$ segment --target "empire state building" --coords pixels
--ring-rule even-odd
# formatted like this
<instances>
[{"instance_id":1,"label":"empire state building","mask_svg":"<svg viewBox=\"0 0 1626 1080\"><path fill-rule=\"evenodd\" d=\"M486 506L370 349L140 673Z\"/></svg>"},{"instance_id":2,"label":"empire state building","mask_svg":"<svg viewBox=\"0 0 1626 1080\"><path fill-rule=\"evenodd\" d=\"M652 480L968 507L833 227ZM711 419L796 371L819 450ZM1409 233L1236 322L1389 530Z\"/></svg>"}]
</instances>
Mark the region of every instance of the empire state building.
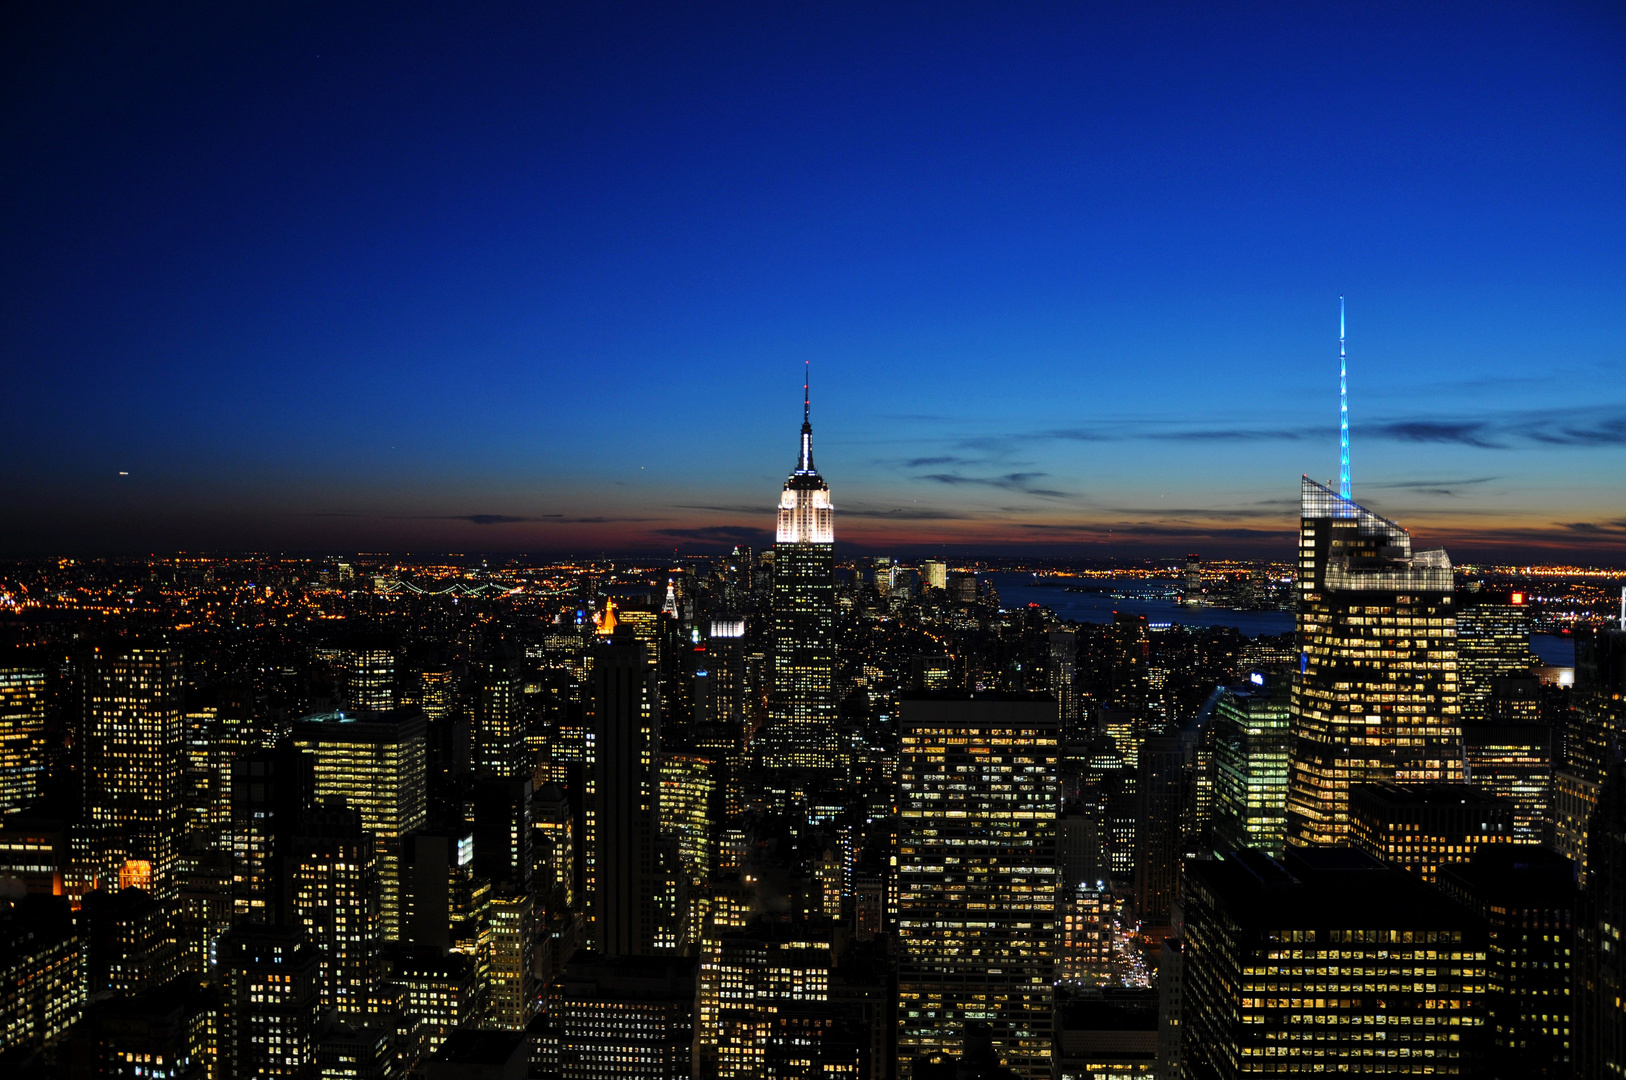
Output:
<instances>
[{"instance_id":1,"label":"empire state building","mask_svg":"<svg viewBox=\"0 0 1626 1080\"><path fill-rule=\"evenodd\" d=\"M823 770L833 767L836 742L833 679L835 664L833 550L833 514L828 485L814 467L809 401L804 380L804 415L797 466L785 483L779 501L772 583L773 677L761 763L770 770Z\"/></svg>"}]
</instances>

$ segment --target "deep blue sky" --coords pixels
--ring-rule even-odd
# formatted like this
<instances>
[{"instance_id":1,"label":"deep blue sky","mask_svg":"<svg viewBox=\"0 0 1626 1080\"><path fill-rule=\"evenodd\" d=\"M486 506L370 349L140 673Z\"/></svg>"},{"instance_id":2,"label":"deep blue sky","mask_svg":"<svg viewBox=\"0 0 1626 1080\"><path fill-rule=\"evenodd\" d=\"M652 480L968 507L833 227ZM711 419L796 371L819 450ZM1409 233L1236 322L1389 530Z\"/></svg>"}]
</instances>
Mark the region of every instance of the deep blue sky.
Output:
<instances>
[{"instance_id":1,"label":"deep blue sky","mask_svg":"<svg viewBox=\"0 0 1626 1080\"><path fill-rule=\"evenodd\" d=\"M760 535L795 453L802 363L811 360L817 462L834 488L840 538L865 549L1043 547L1080 554L1287 553L1299 472L1336 473L1336 303L1348 296L1356 496L1462 557L1568 548L1590 558L1626 561L1626 9L1618 4L507 5L145 5L93 13L11 5L0 38L0 362L5 374L0 549L19 552L190 549L643 550Z\"/></svg>"}]
</instances>

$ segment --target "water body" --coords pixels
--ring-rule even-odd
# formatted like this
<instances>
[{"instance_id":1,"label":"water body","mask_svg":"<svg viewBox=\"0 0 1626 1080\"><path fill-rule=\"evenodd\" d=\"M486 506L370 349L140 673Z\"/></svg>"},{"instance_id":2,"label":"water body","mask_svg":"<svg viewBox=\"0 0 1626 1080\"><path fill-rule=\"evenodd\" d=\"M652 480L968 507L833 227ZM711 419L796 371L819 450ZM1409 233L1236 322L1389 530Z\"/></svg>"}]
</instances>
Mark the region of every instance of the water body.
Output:
<instances>
[{"instance_id":1,"label":"water body","mask_svg":"<svg viewBox=\"0 0 1626 1080\"><path fill-rule=\"evenodd\" d=\"M1174 578L1131 579L1035 579L1030 573L996 572L983 575L993 582L1005 607L1014 608L1036 603L1054 610L1059 617L1072 621L1103 624L1112 622L1115 610L1144 616L1151 622L1203 627L1216 626L1234 627L1247 636L1278 635L1295 629L1293 613L1285 611L1242 611L1219 607L1186 608L1157 594L1182 584ZM1069 585L1098 587L1104 591L1068 592ZM1125 600L1112 597L1113 589L1126 594Z\"/></svg>"}]
</instances>

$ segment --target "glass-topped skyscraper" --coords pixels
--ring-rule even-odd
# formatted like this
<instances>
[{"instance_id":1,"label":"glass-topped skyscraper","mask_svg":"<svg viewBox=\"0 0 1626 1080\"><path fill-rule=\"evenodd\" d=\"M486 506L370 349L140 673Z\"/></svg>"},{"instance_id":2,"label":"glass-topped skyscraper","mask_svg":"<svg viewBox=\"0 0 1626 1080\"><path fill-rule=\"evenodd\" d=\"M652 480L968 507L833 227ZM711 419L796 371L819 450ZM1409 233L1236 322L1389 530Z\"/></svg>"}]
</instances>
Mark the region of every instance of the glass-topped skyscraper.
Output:
<instances>
[{"instance_id":1,"label":"glass-topped skyscraper","mask_svg":"<svg viewBox=\"0 0 1626 1080\"><path fill-rule=\"evenodd\" d=\"M835 662L834 615L833 514L828 485L815 468L812 455L810 413L804 384L804 415L797 466L785 483L779 503L773 565L772 608L773 682L762 759L768 769L826 770L832 766L836 747L833 678Z\"/></svg>"},{"instance_id":2,"label":"glass-topped skyscraper","mask_svg":"<svg viewBox=\"0 0 1626 1080\"><path fill-rule=\"evenodd\" d=\"M1292 752L1288 813L1288 844L1319 845L1346 843L1350 830L1349 793L1352 786L1380 780L1460 782L1463 778L1452 566L1443 548L1413 552L1408 531L1305 476L1302 485L1298 620L1299 662L1290 697Z\"/></svg>"}]
</instances>

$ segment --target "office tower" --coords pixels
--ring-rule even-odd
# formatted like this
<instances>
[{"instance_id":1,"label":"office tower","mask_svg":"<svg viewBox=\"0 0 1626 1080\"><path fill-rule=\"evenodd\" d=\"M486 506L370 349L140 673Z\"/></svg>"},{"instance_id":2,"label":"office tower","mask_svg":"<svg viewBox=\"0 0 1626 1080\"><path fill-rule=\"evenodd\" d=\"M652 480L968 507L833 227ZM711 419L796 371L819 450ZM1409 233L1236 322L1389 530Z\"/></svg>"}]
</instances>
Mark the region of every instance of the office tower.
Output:
<instances>
[{"instance_id":1,"label":"office tower","mask_svg":"<svg viewBox=\"0 0 1626 1080\"><path fill-rule=\"evenodd\" d=\"M27 896L17 899L0 899L0 1051L37 1048L55 1041L77 1021L87 997L82 944L67 900L50 896Z\"/></svg>"},{"instance_id":2,"label":"office tower","mask_svg":"<svg viewBox=\"0 0 1626 1080\"><path fill-rule=\"evenodd\" d=\"M232 762L230 848L233 856L235 910L238 921L261 923L282 921L286 896L285 871L293 832L316 797L315 757L288 746L272 750L257 750Z\"/></svg>"},{"instance_id":3,"label":"office tower","mask_svg":"<svg viewBox=\"0 0 1626 1080\"><path fill-rule=\"evenodd\" d=\"M487 662L481 675L476 718L475 743L476 770L484 775L501 778L528 775L530 758L526 745L523 697L523 673L517 648L512 643L504 642Z\"/></svg>"},{"instance_id":4,"label":"office tower","mask_svg":"<svg viewBox=\"0 0 1626 1080\"><path fill-rule=\"evenodd\" d=\"M453 673L449 667L437 666L419 672L419 700L426 717L431 724L445 718L452 706L455 690Z\"/></svg>"},{"instance_id":5,"label":"office tower","mask_svg":"<svg viewBox=\"0 0 1626 1080\"><path fill-rule=\"evenodd\" d=\"M395 1033L382 1026L367 1026L341 1020L326 1023L316 1045L316 1065L322 1078L342 1078L346 1080L391 1080L396 1074Z\"/></svg>"},{"instance_id":6,"label":"office tower","mask_svg":"<svg viewBox=\"0 0 1626 1080\"><path fill-rule=\"evenodd\" d=\"M904 1077L915 1059L961 1055L967 1021L988 1021L998 1058L1021 1076L1050 1076L1052 990L1058 901L1055 820L1059 805L1059 721L1054 701L988 694L968 699L909 697L902 703L896 855L899 1057Z\"/></svg>"},{"instance_id":7,"label":"office tower","mask_svg":"<svg viewBox=\"0 0 1626 1080\"><path fill-rule=\"evenodd\" d=\"M805 392L799 461L784 486L779 505L772 575L772 683L767 730L764 734L763 764L770 769L822 771L833 767L836 749L836 706L833 682L835 661L834 614L833 514L828 485L814 467L810 418Z\"/></svg>"},{"instance_id":8,"label":"office tower","mask_svg":"<svg viewBox=\"0 0 1626 1080\"><path fill-rule=\"evenodd\" d=\"M1618 764L1609 769L1588 823L1580 914L1576 926L1577 977L1574 996L1577 1076L1587 1078L1626 1075L1626 960L1622 948L1622 928L1626 926L1626 773Z\"/></svg>"},{"instance_id":9,"label":"office tower","mask_svg":"<svg viewBox=\"0 0 1626 1080\"><path fill-rule=\"evenodd\" d=\"M381 642L359 642L341 652L341 672L343 680L345 705L348 711L365 712L387 711L396 707L395 680L395 656L393 648Z\"/></svg>"},{"instance_id":10,"label":"office tower","mask_svg":"<svg viewBox=\"0 0 1626 1080\"><path fill-rule=\"evenodd\" d=\"M1122 904L1100 881L1083 882L1068 888L1063 903L1062 931L1058 949L1056 975L1058 981L1082 987L1113 982L1117 972L1114 945L1114 936Z\"/></svg>"},{"instance_id":11,"label":"office tower","mask_svg":"<svg viewBox=\"0 0 1626 1080\"><path fill-rule=\"evenodd\" d=\"M1432 882L1442 866L1467 862L1482 846L1515 843L1513 804L1467 784L1397 784L1386 781L1361 785L1349 792L1350 838L1356 846L1377 858L1396 865Z\"/></svg>"},{"instance_id":12,"label":"office tower","mask_svg":"<svg viewBox=\"0 0 1626 1080\"><path fill-rule=\"evenodd\" d=\"M827 1003L834 960L831 926L827 922L771 921L760 920L737 932L721 935L710 961L714 964L717 989L715 1009L702 1008L708 1023L716 1023L713 1030L701 1033L704 1046L715 1046L715 1075L722 1080L749 1080L767 1075L769 1046L779 1012L794 1004L810 1002ZM714 1075L709 1058L702 1064L702 1075Z\"/></svg>"},{"instance_id":13,"label":"office tower","mask_svg":"<svg viewBox=\"0 0 1626 1080\"><path fill-rule=\"evenodd\" d=\"M387 941L399 937L401 921L400 856L402 837L422 827L426 816L426 721L421 711L410 707L382 713L316 713L295 722L290 744L315 756L316 797L342 800L360 813L363 827L372 834L378 847L383 935Z\"/></svg>"},{"instance_id":14,"label":"office tower","mask_svg":"<svg viewBox=\"0 0 1626 1080\"><path fill-rule=\"evenodd\" d=\"M1048 688L1057 700L1066 745L1070 748L1077 748L1088 739L1090 733L1083 728L1088 715L1077 686L1077 641L1075 632L1070 628L1057 628L1047 631L1046 638Z\"/></svg>"},{"instance_id":15,"label":"office tower","mask_svg":"<svg viewBox=\"0 0 1626 1080\"><path fill-rule=\"evenodd\" d=\"M1157 1062L1159 1072L1167 1076L1180 1077L1185 1075L1181 1063L1181 1053L1184 1033L1183 1010L1184 986L1184 939L1176 937L1162 939L1159 949L1157 986L1158 1006Z\"/></svg>"},{"instance_id":16,"label":"office tower","mask_svg":"<svg viewBox=\"0 0 1626 1080\"><path fill-rule=\"evenodd\" d=\"M549 912L574 909L578 860L575 816L565 792L550 782L533 797L533 817L535 832L533 843L534 857L537 869L533 875L537 890Z\"/></svg>"},{"instance_id":17,"label":"office tower","mask_svg":"<svg viewBox=\"0 0 1626 1080\"><path fill-rule=\"evenodd\" d=\"M544 1038L545 1069L563 1080L604 1080L613 1076L651 1080L690 1077L694 1036L695 962L692 958L640 956L608 958L584 952L568 965L565 974L550 990L547 1031Z\"/></svg>"},{"instance_id":18,"label":"office tower","mask_svg":"<svg viewBox=\"0 0 1626 1080\"><path fill-rule=\"evenodd\" d=\"M218 706L200 705L189 708L183 715L182 800L181 830L189 845L214 846L222 840L230 824L230 793L221 789L230 785L229 756L222 741Z\"/></svg>"},{"instance_id":19,"label":"office tower","mask_svg":"<svg viewBox=\"0 0 1626 1080\"><path fill-rule=\"evenodd\" d=\"M1149 736L1163 733L1167 719L1158 696L1153 691L1150 630L1145 616L1116 612L1107 633L1107 707L1102 710L1101 729L1112 738L1131 775L1137 766L1140 745Z\"/></svg>"},{"instance_id":20,"label":"office tower","mask_svg":"<svg viewBox=\"0 0 1626 1080\"><path fill-rule=\"evenodd\" d=\"M1057 1063L1059 1076L1070 1078L1144 1078L1179 1075L1171 1071L1165 1072L1157 1056L1160 1014L1157 990L1111 986L1078 991L1057 1002ZM997 1075L989 1072L976 1072L977 1076Z\"/></svg>"},{"instance_id":21,"label":"office tower","mask_svg":"<svg viewBox=\"0 0 1626 1080\"><path fill-rule=\"evenodd\" d=\"M323 1009L357 1021L369 1012L369 995L379 978L379 951L381 947L380 882L375 838L363 829L359 812L341 804L325 804L305 814L289 847L287 921L302 928L308 941L321 952L320 998Z\"/></svg>"},{"instance_id":22,"label":"office tower","mask_svg":"<svg viewBox=\"0 0 1626 1080\"><path fill-rule=\"evenodd\" d=\"M1464 721L1482 721L1488 719L1493 679L1527 672L1534 661L1529 645L1530 612L1524 592L1480 590L1458 594L1457 634L1459 698Z\"/></svg>"},{"instance_id":23,"label":"office tower","mask_svg":"<svg viewBox=\"0 0 1626 1080\"><path fill-rule=\"evenodd\" d=\"M1626 629L1604 629L1578 623L1575 629L1575 677L1571 700L1572 708L1566 738L1566 762L1555 778L1555 847L1585 870L1589 853L1586 830L1613 760L1614 749L1626 735Z\"/></svg>"},{"instance_id":24,"label":"office tower","mask_svg":"<svg viewBox=\"0 0 1626 1080\"><path fill-rule=\"evenodd\" d=\"M891 557L877 556L872 559L871 578L875 589L878 595L884 598L890 595L893 589L895 568Z\"/></svg>"},{"instance_id":25,"label":"office tower","mask_svg":"<svg viewBox=\"0 0 1626 1080\"><path fill-rule=\"evenodd\" d=\"M1517 843L1539 843L1547 838L1552 814L1556 729L1539 723L1465 725L1463 731L1466 778L1473 785L1513 805L1513 836Z\"/></svg>"},{"instance_id":26,"label":"office tower","mask_svg":"<svg viewBox=\"0 0 1626 1080\"><path fill-rule=\"evenodd\" d=\"M321 954L296 926L247 925L234 927L221 942L220 968L223 996L218 1055L221 1072L228 1077L313 1079L319 1075L315 1052L321 1017Z\"/></svg>"},{"instance_id":27,"label":"office tower","mask_svg":"<svg viewBox=\"0 0 1626 1080\"><path fill-rule=\"evenodd\" d=\"M1483 1035L1488 976L1485 928L1478 918L1410 875L1347 849L1292 849L1282 862L1256 851L1186 866L1181 1060L1186 1075L1197 1080L1284 1076L1343 1069L1387 1075L1410 1073L1473 1076Z\"/></svg>"},{"instance_id":28,"label":"office tower","mask_svg":"<svg viewBox=\"0 0 1626 1080\"><path fill-rule=\"evenodd\" d=\"M474 873L489 880L496 886L516 892L530 892L533 883L534 855L533 785L529 778L498 779L489 778L476 781L474 791Z\"/></svg>"},{"instance_id":29,"label":"office tower","mask_svg":"<svg viewBox=\"0 0 1626 1080\"><path fill-rule=\"evenodd\" d=\"M1494 725L1526 725L1542 723L1542 704L1541 681L1532 672L1516 676L1497 676L1490 679L1490 692L1485 715L1486 723Z\"/></svg>"},{"instance_id":30,"label":"office tower","mask_svg":"<svg viewBox=\"0 0 1626 1080\"><path fill-rule=\"evenodd\" d=\"M660 765L658 808L661 833L673 838L679 863L691 884L698 887L709 878L713 866L712 845L717 768L710 756L694 753L667 753L662 755Z\"/></svg>"},{"instance_id":31,"label":"office tower","mask_svg":"<svg viewBox=\"0 0 1626 1080\"><path fill-rule=\"evenodd\" d=\"M470 956L438 948L419 946L400 946L385 950L384 961L389 980L405 988L407 1012L423 1021L425 1052L433 1054L454 1029L474 1026L479 1019L475 961Z\"/></svg>"},{"instance_id":32,"label":"office tower","mask_svg":"<svg viewBox=\"0 0 1626 1080\"><path fill-rule=\"evenodd\" d=\"M1197 554L1189 554L1185 557L1184 570L1184 602L1189 605L1194 605L1200 602L1203 594L1201 556Z\"/></svg>"},{"instance_id":33,"label":"office tower","mask_svg":"<svg viewBox=\"0 0 1626 1080\"><path fill-rule=\"evenodd\" d=\"M706 720L735 727L744 724L747 713L747 693L745 663L745 619L735 616L713 618L706 644L707 655L706 663L711 681L710 709Z\"/></svg>"},{"instance_id":34,"label":"office tower","mask_svg":"<svg viewBox=\"0 0 1626 1080\"><path fill-rule=\"evenodd\" d=\"M228 849L182 853L178 871L179 901L175 911L174 926L179 968L183 975L195 977L212 977L217 961L219 940L232 925L234 912L232 855Z\"/></svg>"},{"instance_id":35,"label":"office tower","mask_svg":"<svg viewBox=\"0 0 1626 1080\"><path fill-rule=\"evenodd\" d=\"M1137 806L1134 857L1136 917L1148 927L1167 927L1180 871L1183 816L1188 796L1188 753L1180 737L1162 736L1148 739L1140 746L1135 795Z\"/></svg>"},{"instance_id":36,"label":"office tower","mask_svg":"<svg viewBox=\"0 0 1626 1080\"><path fill-rule=\"evenodd\" d=\"M489 968L485 997L488 1026L522 1032L535 1016L538 1003L538 990L535 977L537 940L537 917L530 892L517 891L511 886L493 889L487 912L491 940Z\"/></svg>"},{"instance_id":37,"label":"office tower","mask_svg":"<svg viewBox=\"0 0 1626 1080\"><path fill-rule=\"evenodd\" d=\"M1469 863L1442 867L1437 880L1441 891L1479 916L1488 926L1489 993L1487 999L1487 1029L1491 1051L1485 1058L1481 1073L1489 1080L1572 1076L1574 1055L1572 976L1577 893L1572 862L1543 846L1496 846L1482 848Z\"/></svg>"},{"instance_id":38,"label":"office tower","mask_svg":"<svg viewBox=\"0 0 1626 1080\"><path fill-rule=\"evenodd\" d=\"M626 636L615 636L595 649L592 698L594 750L591 785L587 793L588 866L587 881L594 947L607 956L648 954L655 946L657 917L656 820L657 693L643 643Z\"/></svg>"},{"instance_id":39,"label":"office tower","mask_svg":"<svg viewBox=\"0 0 1626 1080\"><path fill-rule=\"evenodd\" d=\"M25 895L64 896L65 872L71 857L67 823L59 819L35 818L18 813L0 817L0 878L9 878L21 884Z\"/></svg>"},{"instance_id":40,"label":"office tower","mask_svg":"<svg viewBox=\"0 0 1626 1080\"><path fill-rule=\"evenodd\" d=\"M1335 844L1348 841L1350 788L1371 781L1454 782L1461 781L1461 739L1456 686L1455 614L1450 560L1442 548L1413 553L1406 530L1305 477L1302 482L1298 628L1301 651L1299 669L1291 690L1292 767L1288 807L1288 844Z\"/></svg>"},{"instance_id":41,"label":"office tower","mask_svg":"<svg viewBox=\"0 0 1626 1080\"><path fill-rule=\"evenodd\" d=\"M945 563L939 560L928 559L920 561L919 572L923 587L946 591L948 571Z\"/></svg>"},{"instance_id":42,"label":"office tower","mask_svg":"<svg viewBox=\"0 0 1626 1080\"><path fill-rule=\"evenodd\" d=\"M0 815L13 813L24 808L40 796L44 770L46 683L44 672L19 668L0 668Z\"/></svg>"},{"instance_id":43,"label":"office tower","mask_svg":"<svg viewBox=\"0 0 1626 1080\"><path fill-rule=\"evenodd\" d=\"M872 1035L865 1009L858 1004L830 1002L791 1002L777 1009L769 1019L762 1074L768 1080L788 1080L809 1077L866 1075L872 1065Z\"/></svg>"},{"instance_id":44,"label":"office tower","mask_svg":"<svg viewBox=\"0 0 1626 1080\"><path fill-rule=\"evenodd\" d=\"M133 995L116 995L95 1000L86 1008L81 1022L72 1029L58 1053L58 1059L66 1067L64 1075L75 1077L140 1077L144 1080L206 1080L214 1062L214 1034L219 1012L213 993L183 979L165 987Z\"/></svg>"},{"instance_id":45,"label":"office tower","mask_svg":"<svg viewBox=\"0 0 1626 1080\"><path fill-rule=\"evenodd\" d=\"M148 874L152 890L162 901L174 895L173 873L180 823L183 721L182 708L183 679L179 660L165 646L96 646L84 665L83 789L85 834L94 871L107 883L129 862L132 871Z\"/></svg>"},{"instance_id":46,"label":"office tower","mask_svg":"<svg viewBox=\"0 0 1626 1080\"><path fill-rule=\"evenodd\" d=\"M1215 708L1215 848L1233 850L1245 847L1257 848L1279 857L1283 850L1286 828L1290 752L1287 680L1258 674L1253 682L1223 689Z\"/></svg>"},{"instance_id":47,"label":"office tower","mask_svg":"<svg viewBox=\"0 0 1626 1080\"><path fill-rule=\"evenodd\" d=\"M116 891L97 889L85 895L79 916L85 941L87 981L90 994L113 992L132 994L162 987L176 975L176 946L170 931L169 914L166 908L141 888L127 888Z\"/></svg>"},{"instance_id":48,"label":"office tower","mask_svg":"<svg viewBox=\"0 0 1626 1080\"><path fill-rule=\"evenodd\" d=\"M485 908L489 898L490 884L474 876L474 840L471 832L423 830L405 837L401 846L403 914L400 941L414 945L466 951L482 966L488 959L480 942L485 933Z\"/></svg>"}]
</instances>

